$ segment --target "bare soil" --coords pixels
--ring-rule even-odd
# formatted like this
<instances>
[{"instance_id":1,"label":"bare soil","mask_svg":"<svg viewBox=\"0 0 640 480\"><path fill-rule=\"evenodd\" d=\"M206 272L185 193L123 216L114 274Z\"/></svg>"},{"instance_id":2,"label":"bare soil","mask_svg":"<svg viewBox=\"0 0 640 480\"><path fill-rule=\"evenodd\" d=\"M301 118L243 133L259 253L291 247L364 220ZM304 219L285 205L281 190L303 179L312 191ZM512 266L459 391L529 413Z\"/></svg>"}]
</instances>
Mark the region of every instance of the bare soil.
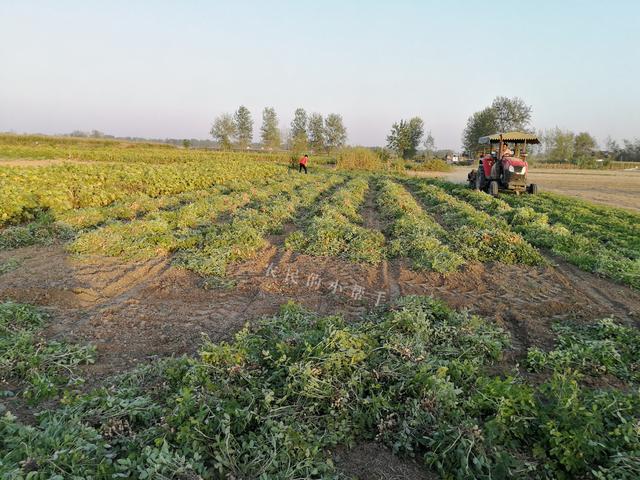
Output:
<instances>
[{"instance_id":1,"label":"bare soil","mask_svg":"<svg viewBox=\"0 0 640 480\"><path fill-rule=\"evenodd\" d=\"M577 197L597 203L640 211L640 170L627 171L623 170L602 170L554 169L532 168L528 176L530 182L539 184L540 191L548 191ZM460 166L449 172L409 172L413 175L424 177L441 177L447 180L459 183L466 183L469 171L474 167L468 166L464 167Z\"/></svg>"},{"instance_id":2,"label":"bare soil","mask_svg":"<svg viewBox=\"0 0 640 480\"><path fill-rule=\"evenodd\" d=\"M335 464L342 472L358 480L428 480L439 479L438 475L427 471L415 460L400 459L384 446L374 442L369 442L357 446L350 450L346 449L338 449L334 454Z\"/></svg>"},{"instance_id":3,"label":"bare soil","mask_svg":"<svg viewBox=\"0 0 640 480\"><path fill-rule=\"evenodd\" d=\"M193 273L172 266L169 257L137 262L124 262L118 259L101 257L77 258L66 253L62 246L30 247L0 253L0 263L12 258L18 261L17 269L0 276L0 301L11 299L43 306L53 316L45 336L95 344L100 358L86 373L92 377L105 377L157 356L189 354L196 352L204 333L214 340L228 339L248 321L276 312L281 304L293 299L322 314L340 313L349 318L359 318L372 308L385 306L399 296L411 294L431 295L445 301L454 308L463 308L492 319L513 333L515 348L522 351L531 346L549 346L553 343L552 322L566 319L586 321L609 316L640 326L640 293L585 272L558 260L555 267L534 267L498 264L471 264L459 272L447 275L432 272L420 273L410 270L408 261L397 259L375 266L351 264L336 258L303 255L277 248L282 239L274 237L271 243L256 259L232 267L229 277L236 284L235 288L206 290L202 288L202 279Z\"/></svg>"}]
</instances>

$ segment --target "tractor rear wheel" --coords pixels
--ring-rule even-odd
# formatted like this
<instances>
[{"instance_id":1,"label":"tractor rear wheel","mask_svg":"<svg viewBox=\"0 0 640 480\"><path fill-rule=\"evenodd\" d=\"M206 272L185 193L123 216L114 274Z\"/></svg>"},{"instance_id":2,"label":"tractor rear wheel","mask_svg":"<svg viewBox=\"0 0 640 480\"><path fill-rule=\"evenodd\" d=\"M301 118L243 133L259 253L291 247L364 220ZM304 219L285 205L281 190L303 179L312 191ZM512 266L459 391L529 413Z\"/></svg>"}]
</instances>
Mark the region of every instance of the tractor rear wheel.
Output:
<instances>
[{"instance_id":1,"label":"tractor rear wheel","mask_svg":"<svg viewBox=\"0 0 640 480\"><path fill-rule=\"evenodd\" d=\"M538 193L538 185L533 183L529 185L528 192L529 193L534 195Z\"/></svg>"},{"instance_id":2,"label":"tractor rear wheel","mask_svg":"<svg viewBox=\"0 0 640 480\"><path fill-rule=\"evenodd\" d=\"M489 187L489 194L495 197L499 196L498 195L499 189L498 182L494 180L490 182Z\"/></svg>"}]
</instances>

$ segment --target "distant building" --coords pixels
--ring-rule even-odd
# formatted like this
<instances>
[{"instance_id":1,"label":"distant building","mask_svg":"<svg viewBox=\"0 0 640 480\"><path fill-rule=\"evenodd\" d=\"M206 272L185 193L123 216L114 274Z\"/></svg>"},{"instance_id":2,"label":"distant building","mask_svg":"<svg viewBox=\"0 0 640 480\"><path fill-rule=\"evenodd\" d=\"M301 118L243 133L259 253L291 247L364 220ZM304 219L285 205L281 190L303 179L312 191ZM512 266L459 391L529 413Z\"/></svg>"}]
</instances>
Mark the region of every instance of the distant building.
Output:
<instances>
[{"instance_id":1,"label":"distant building","mask_svg":"<svg viewBox=\"0 0 640 480\"><path fill-rule=\"evenodd\" d=\"M460 156L458 153L452 152L448 152L447 151L443 158L448 164L458 164L460 161Z\"/></svg>"}]
</instances>

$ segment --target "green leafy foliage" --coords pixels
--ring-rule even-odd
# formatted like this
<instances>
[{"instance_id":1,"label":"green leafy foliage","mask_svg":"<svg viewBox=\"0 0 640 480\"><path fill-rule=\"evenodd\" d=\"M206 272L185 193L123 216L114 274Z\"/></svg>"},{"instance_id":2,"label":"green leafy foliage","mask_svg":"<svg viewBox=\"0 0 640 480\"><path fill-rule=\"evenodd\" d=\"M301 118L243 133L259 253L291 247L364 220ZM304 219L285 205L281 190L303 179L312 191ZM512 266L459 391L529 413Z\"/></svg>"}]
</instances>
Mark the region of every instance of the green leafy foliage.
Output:
<instances>
[{"instance_id":1,"label":"green leafy foliage","mask_svg":"<svg viewBox=\"0 0 640 480\"><path fill-rule=\"evenodd\" d=\"M552 379L541 387L541 394L544 400L539 409L538 426L539 430L538 439L534 446L534 453L544 464L545 470L566 478L578 477L587 473L610 472L611 468L617 470L616 465L611 463L612 458L624 458L638 468L637 453L640 443L640 432L637 421L640 410L640 396L636 393L623 393L613 390L591 390L579 385L579 376L572 372L554 372ZM624 475L616 478L634 478Z\"/></svg>"},{"instance_id":2,"label":"green leafy foliage","mask_svg":"<svg viewBox=\"0 0 640 480\"><path fill-rule=\"evenodd\" d=\"M396 154L404 159L408 159L412 158L416 155L417 149L424 133L424 121L419 117L414 117L407 121L403 119L393 124L390 133L387 137L387 144L388 148L396 152Z\"/></svg>"},{"instance_id":3,"label":"green leafy foliage","mask_svg":"<svg viewBox=\"0 0 640 480\"><path fill-rule=\"evenodd\" d=\"M56 223L52 214L48 212L37 212L35 216L34 220L23 225L11 226L0 230L0 249L11 249L35 245L46 245L51 243L56 239L70 239L73 235L73 231L65 225Z\"/></svg>"},{"instance_id":4,"label":"green leafy foliage","mask_svg":"<svg viewBox=\"0 0 640 480\"><path fill-rule=\"evenodd\" d=\"M540 371L544 369L559 370L571 369L586 375L596 376L605 375L612 375L624 381L640 383L640 333L637 329L615 323L612 319L603 319L594 324L580 325L570 325L560 324L553 326L557 336L557 347L548 353L538 349L531 349L528 353L528 365L533 370Z\"/></svg>"},{"instance_id":5,"label":"green leafy foliage","mask_svg":"<svg viewBox=\"0 0 640 480\"><path fill-rule=\"evenodd\" d=\"M442 224L448 228L452 245L464 258L485 261L497 261L510 264L541 265L546 263L538 251L519 234L513 231L505 221L498 217L493 217L452 196L439 187L419 180L415 180L410 182L426 206L427 210L438 217Z\"/></svg>"},{"instance_id":6,"label":"green leafy foliage","mask_svg":"<svg viewBox=\"0 0 640 480\"><path fill-rule=\"evenodd\" d=\"M235 222L238 237L234 238L232 233L227 234L227 240L232 242L240 248L242 241L251 242L246 230L241 235L240 217L246 217L250 211L256 216L255 209L275 199L282 193L291 190L306 181L299 177L293 180L269 177L260 181L248 182L237 181L231 182L226 186L162 199L150 205L147 215L128 221L111 221L96 230L90 230L79 235L68 248L71 252L85 254L98 254L128 258L150 258L178 251L180 262L184 260L223 230L234 229L218 221L227 216L233 216L231 223ZM85 224L92 222L99 217L77 213L71 217ZM254 238L261 244L254 247L262 246L261 236ZM107 212L111 217L120 210ZM125 204L124 213L128 210Z\"/></svg>"},{"instance_id":7,"label":"green leafy foliage","mask_svg":"<svg viewBox=\"0 0 640 480\"><path fill-rule=\"evenodd\" d=\"M45 411L37 416L37 424L33 426L21 424L9 411L0 420L0 477L16 479L117 478L199 478L194 470L200 464L197 455L190 455L188 459L176 452L163 438L163 414L168 412L161 400L176 393L178 381L186 371L186 360L164 360L152 366L142 367L117 379L112 386L95 390L88 394L67 396L63 400L61 407L54 411Z\"/></svg>"},{"instance_id":8,"label":"green leafy foliage","mask_svg":"<svg viewBox=\"0 0 640 480\"><path fill-rule=\"evenodd\" d=\"M298 210L313 201L334 184L343 179L338 176L317 175L311 178L307 176L298 176L293 180L288 180L274 185L272 189L263 189L252 196L252 203L234 213L232 221L213 226L205 231L203 237L191 248L180 250L176 264L205 276L224 277L228 264L252 258L266 245L265 234L278 233L285 223L293 220Z\"/></svg>"},{"instance_id":9,"label":"green leafy foliage","mask_svg":"<svg viewBox=\"0 0 640 480\"><path fill-rule=\"evenodd\" d=\"M75 345L56 341L47 341L39 337L38 332L44 324L44 316L32 306L10 302L0 303L0 381L5 382L15 381L19 383L24 397L34 402L50 397L58 393L61 388L72 386L82 381L74 373L74 366L94 362L95 352L93 347Z\"/></svg>"},{"instance_id":10,"label":"green leafy foliage","mask_svg":"<svg viewBox=\"0 0 640 480\"><path fill-rule=\"evenodd\" d=\"M141 163L111 165L102 163L55 165L35 168L0 167L0 189L3 193L3 201L0 205L0 225L31 220L39 211L49 210L55 215L77 208L107 206L117 201L141 194L154 197L210 188L216 185L221 185L239 178L249 180L275 176L284 173L283 168L271 164L247 161L234 163L214 160L200 163L191 162L162 165L152 165Z\"/></svg>"},{"instance_id":11,"label":"green leafy foliage","mask_svg":"<svg viewBox=\"0 0 640 480\"><path fill-rule=\"evenodd\" d=\"M358 177L348 181L345 185L319 205L313 214L307 217L308 221L303 231L296 231L287 238L285 246L290 249L312 255L341 257L351 261L375 264L379 263L384 255L384 237L381 232L372 230L359 225L363 220L358 210L364 202L366 194L369 188L367 177Z\"/></svg>"},{"instance_id":12,"label":"green leafy foliage","mask_svg":"<svg viewBox=\"0 0 640 480\"><path fill-rule=\"evenodd\" d=\"M421 208L406 189L400 185L388 179L381 179L378 183L379 192L377 198L377 204L384 217L392 221L389 231L392 240L389 247L390 255L399 256L406 256L412 259L413 267L419 270L432 270L444 273L457 270L464 263L464 259L456 253L451 251L444 243L448 238L447 232L430 216Z\"/></svg>"},{"instance_id":13,"label":"green leafy foliage","mask_svg":"<svg viewBox=\"0 0 640 480\"><path fill-rule=\"evenodd\" d=\"M442 303L428 297L401 298L393 308L350 323L337 316L320 317L294 304L284 305L279 313L245 328L230 343L204 343L198 359L169 359L145 366L114 380L113 386L78 395L68 395L60 408L39 414L36 425L26 426L9 413L0 419L0 474L5 478L55 478L62 470L67 478L338 478L329 452L334 446L374 440L386 444L398 454L419 458L446 478L633 478L638 466L640 398L635 391L597 390L582 386L578 372L552 369L550 379L541 385L530 384L515 372L505 377L492 375L487 368L500 359L509 342L506 332L479 317L451 310ZM609 339L626 345L630 334L607 326Z\"/></svg>"},{"instance_id":14,"label":"green leafy foliage","mask_svg":"<svg viewBox=\"0 0 640 480\"><path fill-rule=\"evenodd\" d=\"M622 209L608 206L598 205L582 200L548 192L539 195L516 198L506 198L514 206L528 206L540 212L547 214L551 222L561 224L573 232L596 239L605 246L614 248L631 259L640 258L640 214Z\"/></svg>"},{"instance_id":15,"label":"green leafy foliage","mask_svg":"<svg viewBox=\"0 0 640 480\"><path fill-rule=\"evenodd\" d=\"M470 190L458 185L435 181L436 185L506 223L534 245L547 249L562 258L584 270L594 272L619 281L635 288L640 288L640 251L638 227L640 220L635 214L618 209L593 205L580 201L557 195L547 197L546 193L542 195L519 197L505 195L498 199L484 193Z\"/></svg>"},{"instance_id":16,"label":"green leafy foliage","mask_svg":"<svg viewBox=\"0 0 640 480\"><path fill-rule=\"evenodd\" d=\"M173 210L154 209L141 218L134 219L130 221L112 221L100 228L80 234L68 248L72 253L89 254L98 254L128 258L151 258L195 245L220 214L233 211L249 202L250 198L249 193L243 190L231 192L216 189L208 192L200 198ZM82 221L87 222L80 216L75 216Z\"/></svg>"},{"instance_id":17,"label":"green leafy foliage","mask_svg":"<svg viewBox=\"0 0 640 480\"><path fill-rule=\"evenodd\" d=\"M259 160L275 163L285 163L288 155L283 152L235 152L177 148L173 145L143 142L128 142L119 140L28 135L0 134L0 157L4 158L27 159L58 159L88 162L144 163L157 165L173 163L219 161L229 164L239 162Z\"/></svg>"},{"instance_id":18,"label":"green leafy foliage","mask_svg":"<svg viewBox=\"0 0 640 480\"><path fill-rule=\"evenodd\" d=\"M10 259L0 262L0 275L2 275L10 272L16 269L20 266L20 261L14 258L10 258Z\"/></svg>"}]
</instances>

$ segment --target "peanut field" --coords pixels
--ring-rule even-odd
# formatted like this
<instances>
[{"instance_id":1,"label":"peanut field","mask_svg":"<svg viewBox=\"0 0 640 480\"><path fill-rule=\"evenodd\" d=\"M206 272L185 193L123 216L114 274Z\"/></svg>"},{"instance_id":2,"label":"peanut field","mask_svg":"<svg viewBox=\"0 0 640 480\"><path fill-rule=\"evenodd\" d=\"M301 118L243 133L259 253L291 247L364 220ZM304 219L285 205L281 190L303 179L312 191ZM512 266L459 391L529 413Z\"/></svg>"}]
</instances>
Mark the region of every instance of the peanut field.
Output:
<instances>
[{"instance_id":1,"label":"peanut field","mask_svg":"<svg viewBox=\"0 0 640 480\"><path fill-rule=\"evenodd\" d=\"M565 478L636 479L640 470L640 214L553 193L491 196L444 180L409 177L382 167L372 171L342 170L310 162L308 176L290 168L290 154L200 151L148 144L60 140L42 145L36 137L0 136L0 158L77 160L44 166L0 166L0 479L222 478L349 478L343 463L353 447L374 442L391 451L396 462L415 462L428 478Z\"/></svg>"}]
</instances>

